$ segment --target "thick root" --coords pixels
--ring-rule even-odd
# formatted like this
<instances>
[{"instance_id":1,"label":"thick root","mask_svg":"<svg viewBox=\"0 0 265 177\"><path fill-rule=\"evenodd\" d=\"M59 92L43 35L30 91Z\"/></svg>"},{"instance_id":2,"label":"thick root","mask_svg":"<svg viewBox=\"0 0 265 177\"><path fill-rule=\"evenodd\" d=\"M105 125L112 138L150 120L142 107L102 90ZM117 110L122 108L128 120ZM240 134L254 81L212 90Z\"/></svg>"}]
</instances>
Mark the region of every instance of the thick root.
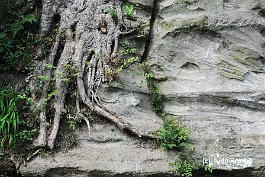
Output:
<instances>
[{"instance_id":1,"label":"thick root","mask_svg":"<svg viewBox=\"0 0 265 177\"><path fill-rule=\"evenodd\" d=\"M62 116L65 111L65 97L68 92L69 82L69 64L75 72L76 89L76 108L77 110L76 117L85 121L88 127L89 134L90 136L90 123L88 118L81 114L79 102L81 102L91 111L109 120L118 126L120 129L128 131L139 137L155 138L153 135L144 133L139 131L105 108L100 104L100 100L97 94L97 91L101 83L108 81L109 77L106 73L108 69L115 69L114 64L112 67L112 60L118 56L119 39L121 35L129 34L135 31L135 29L131 29L123 24L122 0L117 0L106 2L97 0L85 1L79 0L73 2L71 7L66 7L62 12L59 30L61 35L63 35L66 41L62 53L58 56L58 52L61 39L59 35L57 36L49 57L43 62L39 62L43 69L43 73L46 77L53 78L44 84L41 95L35 97L40 99L36 99L37 107L41 110L39 115L40 123L40 129L39 136L35 143L35 147L42 147L46 146L53 150ZM54 1L53 3L44 2L41 25L41 31L44 35L50 30L52 23L52 17L55 13L56 9L60 5ZM57 92L52 102L49 106L53 105L55 111L52 128L48 140L46 114L48 105L43 103L48 97L48 92L52 91ZM117 14L115 18L110 14L106 10L111 8L115 9ZM44 68L47 64L57 68L53 74L52 69ZM54 62L57 56L59 62ZM124 31L121 29L127 29ZM52 85L50 82L54 82Z\"/></svg>"}]
</instances>

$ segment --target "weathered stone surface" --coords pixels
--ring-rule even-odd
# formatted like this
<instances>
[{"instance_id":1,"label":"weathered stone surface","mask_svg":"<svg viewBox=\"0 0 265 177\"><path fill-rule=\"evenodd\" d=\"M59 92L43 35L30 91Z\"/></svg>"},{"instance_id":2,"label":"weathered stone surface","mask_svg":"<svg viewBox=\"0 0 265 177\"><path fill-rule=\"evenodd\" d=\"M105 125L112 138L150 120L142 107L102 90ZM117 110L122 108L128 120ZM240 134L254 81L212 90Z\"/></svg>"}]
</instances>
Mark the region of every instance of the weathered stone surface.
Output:
<instances>
[{"instance_id":1,"label":"weathered stone surface","mask_svg":"<svg viewBox=\"0 0 265 177\"><path fill-rule=\"evenodd\" d=\"M142 143L135 139L129 137L121 132L114 126L105 123L93 125L91 129L91 137L88 136L88 132L86 127L77 132L77 138L78 146L66 152L61 152L51 155L47 155L43 157L38 157L26 165L28 166L22 166L20 170L23 175L28 176L34 175L35 176L47 176L51 177L56 176L77 176L81 174L80 176L85 176L94 171L108 172L108 174L115 174L130 173L135 174L140 173L144 175L159 173L167 173L171 168L168 163L173 160L174 156L160 149L154 149L147 143ZM68 173L62 174L65 169L68 169Z\"/></svg>"},{"instance_id":2,"label":"weathered stone surface","mask_svg":"<svg viewBox=\"0 0 265 177\"><path fill-rule=\"evenodd\" d=\"M147 144L143 143L120 132L114 125L108 124L92 123L91 132L91 137L88 137L88 131L85 129L76 132L77 140L77 146L67 152L61 152L43 157L38 157L34 159L25 166L21 166L20 172L25 176L86 176L96 171L100 173L117 174L136 174L140 173L143 175L166 173L172 170L169 164L175 157L173 154L169 154L161 149L156 149ZM143 69L140 65L135 63L121 72L117 78L106 86L102 84L97 93L100 99L100 103L106 108L117 115L122 121L141 132L146 133L152 133L158 130L164 122L151 110L149 92L145 78ZM61 22L66 28L75 22L77 28L75 36L77 36L86 28L87 20L94 14L86 14L90 11L91 1L80 1L68 2L64 5L58 2L49 2L53 3L50 14L42 14L42 18L52 18L52 13L61 15ZM142 56L145 50L146 42L150 27L150 22L153 5L153 1L134 0L130 2L135 4L136 11L135 15L136 21L131 21L124 19L124 23L130 23L130 25L138 27L137 35L129 37L125 36L120 42L129 43L130 47L137 49L137 55ZM42 24L43 33L51 27L51 24ZM99 117L93 117L93 120L104 119ZM47 9L49 3L47 2Z\"/></svg>"},{"instance_id":3,"label":"weathered stone surface","mask_svg":"<svg viewBox=\"0 0 265 177\"><path fill-rule=\"evenodd\" d=\"M163 124L162 119L157 116L151 108L151 104L149 92L147 86L146 80L144 76L144 72L142 68L139 64L135 64L121 73L119 75L114 81L109 84L109 87L104 87L100 88L99 93L101 100L102 105L113 112L121 118L132 127L145 133L153 133L157 131Z\"/></svg>"},{"instance_id":4,"label":"weathered stone surface","mask_svg":"<svg viewBox=\"0 0 265 177\"><path fill-rule=\"evenodd\" d=\"M265 118L264 91L265 85L264 62L265 51L264 46L265 39L264 34L265 25L264 10L264 2L252 0L245 1L235 0L215 0L211 1L197 0L163 0L160 4L159 18L154 26L155 31L153 43L150 53L150 61L152 65L160 68L159 76L163 75L168 79L159 83L160 89L166 98L165 105L165 111L180 121L191 130L193 139L196 145L196 153L198 157L214 160L213 164L215 169L240 169L248 167L258 168L265 165L264 159L265 137ZM222 159L232 160L239 159L242 161L221 162Z\"/></svg>"}]
</instances>

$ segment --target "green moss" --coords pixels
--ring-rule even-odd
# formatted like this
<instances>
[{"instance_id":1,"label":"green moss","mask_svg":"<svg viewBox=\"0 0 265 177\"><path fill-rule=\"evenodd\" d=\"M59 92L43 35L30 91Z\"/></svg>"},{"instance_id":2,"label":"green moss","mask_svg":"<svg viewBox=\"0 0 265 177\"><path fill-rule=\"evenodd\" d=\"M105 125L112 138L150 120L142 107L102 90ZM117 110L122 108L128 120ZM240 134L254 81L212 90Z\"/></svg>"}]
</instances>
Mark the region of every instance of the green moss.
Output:
<instances>
[{"instance_id":1,"label":"green moss","mask_svg":"<svg viewBox=\"0 0 265 177\"><path fill-rule=\"evenodd\" d=\"M169 31L173 29L175 25L173 23L167 22L163 22L162 21L161 26L164 30Z\"/></svg>"},{"instance_id":2,"label":"green moss","mask_svg":"<svg viewBox=\"0 0 265 177\"><path fill-rule=\"evenodd\" d=\"M251 49L244 47L236 47L238 46L232 48L232 50L236 53L232 55L233 59L238 62L248 66L252 69L258 70L262 69L263 65L261 61L259 59L260 55L255 51L254 51Z\"/></svg>"},{"instance_id":3,"label":"green moss","mask_svg":"<svg viewBox=\"0 0 265 177\"><path fill-rule=\"evenodd\" d=\"M220 70L220 74L227 78L232 79L243 80L246 73L244 70L232 64L225 61L223 61L219 64Z\"/></svg>"},{"instance_id":4,"label":"green moss","mask_svg":"<svg viewBox=\"0 0 265 177\"><path fill-rule=\"evenodd\" d=\"M180 3L191 4L197 2L199 0L176 0L176 3Z\"/></svg>"},{"instance_id":5,"label":"green moss","mask_svg":"<svg viewBox=\"0 0 265 177\"><path fill-rule=\"evenodd\" d=\"M245 65L247 65L254 68L254 69L258 70L262 69L263 65L261 62L261 60L260 62L257 58L242 56L244 55L239 56L241 55L235 55L237 56L233 56L233 59Z\"/></svg>"},{"instance_id":6,"label":"green moss","mask_svg":"<svg viewBox=\"0 0 265 177\"><path fill-rule=\"evenodd\" d=\"M230 72L224 71L220 71L220 74L225 77L231 79L233 79L242 80L240 81L244 80L244 75L242 76L234 74Z\"/></svg>"},{"instance_id":7,"label":"green moss","mask_svg":"<svg viewBox=\"0 0 265 177\"><path fill-rule=\"evenodd\" d=\"M202 28L208 25L208 17L206 16L202 16L197 18L186 20L181 21L181 24L182 28L195 28L199 27Z\"/></svg>"}]
</instances>

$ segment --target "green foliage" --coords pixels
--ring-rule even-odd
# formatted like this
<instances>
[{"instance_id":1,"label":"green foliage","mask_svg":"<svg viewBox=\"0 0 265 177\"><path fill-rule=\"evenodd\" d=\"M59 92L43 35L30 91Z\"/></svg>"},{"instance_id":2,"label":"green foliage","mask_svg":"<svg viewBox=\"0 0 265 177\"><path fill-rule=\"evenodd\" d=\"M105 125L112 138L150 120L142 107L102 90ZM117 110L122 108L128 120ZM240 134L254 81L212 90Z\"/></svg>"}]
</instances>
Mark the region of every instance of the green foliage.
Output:
<instances>
[{"instance_id":1,"label":"green foliage","mask_svg":"<svg viewBox=\"0 0 265 177\"><path fill-rule=\"evenodd\" d=\"M181 175L183 177L192 177L192 172L194 167L194 163L195 162L191 161L184 160L179 162L176 161L171 164L174 165L175 169L175 171Z\"/></svg>"},{"instance_id":2,"label":"green foliage","mask_svg":"<svg viewBox=\"0 0 265 177\"><path fill-rule=\"evenodd\" d=\"M67 121L70 129L75 130L77 125L77 123L76 118L72 116L69 114L67 116Z\"/></svg>"},{"instance_id":3,"label":"green foliage","mask_svg":"<svg viewBox=\"0 0 265 177\"><path fill-rule=\"evenodd\" d=\"M188 139L190 134L188 130L184 129L179 123L173 120L169 119L166 119L165 118L163 127L158 131L159 139L161 146L167 149L172 150L176 150L181 151L185 149L186 148L191 146L191 144Z\"/></svg>"},{"instance_id":4,"label":"green foliage","mask_svg":"<svg viewBox=\"0 0 265 177\"><path fill-rule=\"evenodd\" d=\"M131 64L137 61L139 61L139 57L137 55L138 49L136 48L131 47L129 44L124 42L125 43L122 43L120 48L118 52L121 59L121 61L122 67L126 67Z\"/></svg>"},{"instance_id":5,"label":"green foliage","mask_svg":"<svg viewBox=\"0 0 265 177\"><path fill-rule=\"evenodd\" d=\"M45 67L48 69L55 69L57 68L52 65L50 64L45 64Z\"/></svg>"},{"instance_id":6,"label":"green foliage","mask_svg":"<svg viewBox=\"0 0 265 177\"><path fill-rule=\"evenodd\" d=\"M156 114L162 118L164 122L163 127L157 131L158 137L157 143L162 147L166 149L175 151L178 158L173 162L169 163L174 167L174 170L178 176L179 175L183 177L191 177L193 172L194 168L201 166L196 160L193 156L194 147L193 143L189 140L190 133L187 129L183 128L180 123L173 119L169 119L167 114L164 110L164 98L159 87L156 79L149 64L147 62L143 62L141 65L145 71L144 75L147 81L148 87L151 93L151 103L152 107ZM213 170L209 167L204 167L205 171L213 172L211 171Z\"/></svg>"},{"instance_id":7,"label":"green foliage","mask_svg":"<svg viewBox=\"0 0 265 177\"><path fill-rule=\"evenodd\" d=\"M164 109L164 105L163 103L164 97L161 93L161 91L159 87L157 85L157 81L155 80L153 72L151 70L147 64L143 63L142 66L143 66L145 70L145 74L144 75L147 81L149 90L150 90L151 94L151 105L153 110L158 116L162 116L164 112L163 109Z\"/></svg>"},{"instance_id":8,"label":"green foliage","mask_svg":"<svg viewBox=\"0 0 265 177\"><path fill-rule=\"evenodd\" d=\"M32 60L34 51L37 47L39 40L38 36L36 34L38 29L38 25L36 25L37 20L37 16L33 14L23 15L19 15L15 12L20 8L19 3L24 3L21 1L8 0L4 0L0 2L0 7L2 4L3 11L5 11L5 17L0 18L0 20L7 19L1 24L0 33L0 54L1 58L0 65L0 69L5 70L10 70L23 71L23 69L29 70L31 66L30 61Z\"/></svg>"},{"instance_id":9,"label":"green foliage","mask_svg":"<svg viewBox=\"0 0 265 177\"><path fill-rule=\"evenodd\" d=\"M38 79L42 81L48 81L52 78L50 78L44 75L41 75L37 76Z\"/></svg>"},{"instance_id":10,"label":"green foliage","mask_svg":"<svg viewBox=\"0 0 265 177\"><path fill-rule=\"evenodd\" d=\"M107 9L107 13L110 14L114 22L117 23L118 22L118 18L116 9L111 7L112 8L109 8Z\"/></svg>"},{"instance_id":11,"label":"green foliage","mask_svg":"<svg viewBox=\"0 0 265 177\"><path fill-rule=\"evenodd\" d=\"M190 134L188 130L184 128L176 121L165 117L164 120L164 124L162 128L158 131L159 140L158 141L161 146L169 150L173 150L177 151L177 156L178 154L179 159L171 163L174 167L174 171L178 174L183 177L190 177L192 176L192 172L195 166L195 161L196 160L191 157L193 152L194 146L189 139Z\"/></svg>"},{"instance_id":12,"label":"green foliage","mask_svg":"<svg viewBox=\"0 0 265 177\"><path fill-rule=\"evenodd\" d=\"M47 95L47 99L44 100L47 102L57 95L59 92L58 90L54 90Z\"/></svg>"},{"instance_id":13,"label":"green foliage","mask_svg":"<svg viewBox=\"0 0 265 177\"><path fill-rule=\"evenodd\" d=\"M208 172L212 173L213 171L213 167L208 164L206 164L204 165L204 169L207 173Z\"/></svg>"},{"instance_id":14,"label":"green foliage","mask_svg":"<svg viewBox=\"0 0 265 177\"><path fill-rule=\"evenodd\" d=\"M27 103L32 104L33 103L33 99L30 97L26 96L26 94L18 94L17 97L21 100L25 100Z\"/></svg>"},{"instance_id":15,"label":"green foliage","mask_svg":"<svg viewBox=\"0 0 265 177\"><path fill-rule=\"evenodd\" d=\"M129 18L133 17L135 12L135 8L133 4L129 3L126 3L123 8L124 8L124 12L123 12L125 16L129 17Z\"/></svg>"},{"instance_id":16,"label":"green foliage","mask_svg":"<svg viewBox=\"0 0 265 177\"><path fill-rule=\"evenodd\" d=\"M18 133L18 129L20 124L20 119L18 111L19 97L11 90L1 90L0 93L0 137L1 143L0 145L1 147L7 144L11 146L13 146L16 140L16 137Z\"/></svg>"},{"instance_id":17,"label":"green foliage","mask_svg":"<svg viewBox=\"0 0 265 177\"><path fill-rule=\"evenodd\" d=\"M139 57L137 55L138 49L131 46L128 43L122 42L118 51L118 57L113 58L111 62L112 62L113 67L107 68L106 69L106 76L110 82L111 81L112 81L114 77L118 75L119 73L123 71L123 69L127 68L134 63L138 61L139 61ZM91 64L89 63L88 63L86 64Z\"/></svg>"},{"instance_id":18,"label":"green foliage","mask_svg":"<svg viewBox=\"0 0 265 177\"><path fill-rule=\"evenodd\" d=\"M23 129L25 130L21 130L17 136L18 138L24 142L32 142L33 140L34 135L36 134L38 130L37 129L33 129L29 130L27 129Z\"/></svg>"},{"instance_id":19,"label":"green foliage","mask_svg":"<svg viewBox=\"0 0 265 177\"><path fill-rule=\"evenodd\" d=\"M107 11L107 13L111 15L113 18L113 16L117 16L117 13L115 8L108 8Z\"/></svg>"},{"instance_id":20,"label":"green foliage","mask_svg":"<svg viewBox=\"0 0 265 177\"><path fill-rule=\"evenodd\" d=\"M18 32L22 31L22 30L25 26L28 23L32 24L33 22L37 22L37 17L35 15L31 14L25 16L24 15L20 16L18 16L18 18L5 29L4 33L9 34L7 33L11 33L12 38L14 39L15 37L18 33Z\"/></svg>"},{"instance_id":21,"label":"green foliage","mask_svg":"<svg viewBox=\"0 0 265 177\"><path fill-rule=\"evenodd\" d=\"M192 157L194 147L189 138L190 132L186 129L181 126L179 122L168 118L168 117L164 110L164 106L163 102L164 98L158 85L153 73L150 68L149 64L145 62L141 64L145 71L144 75L147 81L149 89L151 93L151 104L153 109L156 113L159 116L163 119L164 123L162 128L158 130L158 141L157 141L160 145L162 147L169 150L173 150L177 152L179 158L170 164L174 166L174 171L181 176L186 177L192 177L192 172L195 166L195 161Z\"/></svg>"},{"instance_id":22,"label":"green foliage","mask_svg":"<svg viewBox=\"0 0 265 177\"><path fill-rule=\"evenodd\" d=\"M25 94L20 93L12 89L5 88L0 90L0 152L2 149L3 155L7 155L9 152L14 153L14 151L19 150L17 153L24 153L31 149L30 143L31 144L37 132L35 125L32 120L31 114L29 110L29 107L33 100Z\"/></svg>"}]
</instances>

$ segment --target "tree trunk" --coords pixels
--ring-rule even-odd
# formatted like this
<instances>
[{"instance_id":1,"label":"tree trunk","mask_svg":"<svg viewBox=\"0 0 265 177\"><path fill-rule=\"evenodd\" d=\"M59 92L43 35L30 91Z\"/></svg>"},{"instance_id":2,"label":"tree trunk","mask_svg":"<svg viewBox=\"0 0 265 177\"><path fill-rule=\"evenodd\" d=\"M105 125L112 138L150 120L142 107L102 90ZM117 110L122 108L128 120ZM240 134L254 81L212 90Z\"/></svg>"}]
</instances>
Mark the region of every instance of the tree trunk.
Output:
<instances>
[{"instance_id":1,"label":"tree trunk","mask_svg":"<svg viewBox=\"0 0 265 177\"><path fill-rule=\"evenodd\" d=\"M66 107L65 97L68 92L69 79L75 78L77 99L76 103L77 117L84 119L89 127L89 122L87 118L81 114L79 102L84 104L89 110L113 122L121 129L125 129L140 137L153 137L152 135L144 134L128 125L121 119L101 105L96 91L102 82L106 82L114 77L107 74L107 71L117 69L117 63L113 63L114 59L118 59L118 53L119 41L122 35L128 35L134 31L134 28L125 25L124 20L124 16L122 8L123 0L92 0L88 1L84 0L75 0L71 2L43 1L43 10L41 20L41 31L43 36L50 34L53 30L57 32L54 44L48 57L39 56L36 61L36 69L35 74L31 81L32 92L37 106L35 108L39 111L40 127L39 136L35 143L35 147L48 147L53 150L61 119ZM53 124L51 132L48 137L46 114L48 109L52 109L53 105L55 113L53 119ZM36 89L40 74L48 78L40 88ZM63 48L62 52L59 51Z\"/></svg>"}]
</instances>

